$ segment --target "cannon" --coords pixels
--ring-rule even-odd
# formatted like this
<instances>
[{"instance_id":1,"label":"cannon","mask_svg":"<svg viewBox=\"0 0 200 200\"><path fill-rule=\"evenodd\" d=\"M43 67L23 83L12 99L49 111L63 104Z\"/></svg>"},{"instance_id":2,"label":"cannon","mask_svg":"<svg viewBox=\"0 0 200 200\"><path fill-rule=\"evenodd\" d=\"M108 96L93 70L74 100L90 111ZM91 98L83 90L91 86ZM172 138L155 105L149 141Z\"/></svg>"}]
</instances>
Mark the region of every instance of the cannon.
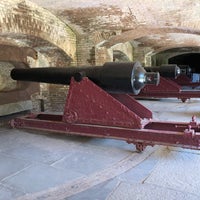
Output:
<instances>
[{"instance_id":1,"label":"cannon","mask_svg":"<svg viewBox=\"0 0 200 200\"><path fill-rule=\"evenodd\" d=\"M167 78L172 78L176 79L181 73L181 71L180 67L175 64L164 64L160 66L156 66L144 67L144 69L148 72L157 72L161 75L160 76Z\"/></svg>"},{"instance_id":2,"label":"cannon","mask_svg":"<svg viewBox=\"0 0 200 200\"><path fill-rule=\"evenodd\" d=\"M75 80L80 81L83 77L87 77L96 84L102 88L107 91L113 92L128 93L133 93L137 95L143 87L147 84L153 84L157 85L159 82L159 77L160 77L158 72L146 72L142 67L139 62L131 63L115 63L109 62L101 66L89 67L85 66L81 67L73 67L59 68L55 67L35 68L29 68L25 69L21 68L16 68L11 71L11 76L13 80L29 81L49 83L56 84L62 84L69 85L72 77L74 77Z\"/></svg>"},{"instance_id":3,"label":"cannon","mask_svg":"<svg viewBox=\"0 0 200 200\"><path fill-rule=\"evenodd\" d=\"M140 63L129 63L125 65L121 63L109 63L99 67L68 68L60 70L60 69L33 69L13 69L11 72L11 77L16 80L29 81L39 81L62 84L69 84L69 89L63 114L47 113L32 113L28 115L15 118L10 121L10 125L14 128L19 128L34 129L44 131L74 135L104 138L111 138L125 141L132 144L136 145L136 149L140 152L144 150L146 146L162 145L175 146L193 149L200 149L200 123L199 125L193 115L191 122L173 122L157 121L153 120L152 112L137 101L126 92L138 93L143 86L147 83L152 83L157 84L159 75L153 72L149 74L142 69Z\"/></svg>"},{"instance_id":4,"label":"cannon","mask_svg":"<svg viewBox=\"0 0 200 200\"><path fill-rule=\"evenodd\" d=\"M178 65L178 66L180 69L180 73L181 75L185 75L189 77L191 77L192 72L192 68L188 65Z\"/></svg>"},{"instance_id":5,"label":"cannon","mask_svg":"<svg viewBox=\"0 0 200 200\"><path fill-rule=\"evenodd\" d=\"M200 86L199 82L192 82L191 78L192 76L192 72L191 68L187 65L182 65L171 64L167 65L163 65L154 67L145 67L146 72L159 72L161 76L160 77L160 81L158 85L147 85L141 89L140 93L136 95L135 94L135 98L176 98L181 99L182 102L184 102L188 99L195 98L200 98L200 91L198 87Z\"/></svg>"},{"instance_id":6,"label":"cannon","mask_svg":"<svg viewBox=\"0 0 200 200\"><path fill-rule=\"evenodd\" d=\"M200 74L198 73L194 73L192 69L189 65L179 65L179 67L181 71L180 75L175 79L173 78L171 79L179 85L183 87L187 87L185 88L190 89L192 90L198 88L200 85Z\"/></svg>"}]
</instances>

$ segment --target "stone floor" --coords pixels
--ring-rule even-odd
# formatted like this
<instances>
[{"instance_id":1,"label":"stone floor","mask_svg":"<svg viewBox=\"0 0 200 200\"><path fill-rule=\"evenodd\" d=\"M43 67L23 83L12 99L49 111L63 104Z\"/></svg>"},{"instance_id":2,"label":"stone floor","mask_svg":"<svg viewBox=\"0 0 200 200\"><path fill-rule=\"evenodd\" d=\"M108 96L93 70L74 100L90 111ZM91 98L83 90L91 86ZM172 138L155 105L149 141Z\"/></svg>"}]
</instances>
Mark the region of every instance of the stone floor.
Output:
<instances>
[{"instance_id":1,"label":"stone floor","mask_svg":"<svg viewBox=\"0 0 200 200\"><path fill-rule=\"evenodd\" d=\"M41 200L45 199L50 200L60 200L58 199L70 200L158 200L179 199L196 200L200 199L200 151L190 150L178 148L161 146L148 147L143 153L137 153L134 146L123 141L108 139L101 139L82 137L51 134L38 131L23 130L11 129L3 126L0 130L0 200L10 200L14 199L21 200ZM170 121L184 121L189 122L193 114L200 120L200 99L193 99L185 103L175 99L167 99L165 100L140 100L141 103L152 110L154 115L154 119Z\"/></svg>"}]
</instances>

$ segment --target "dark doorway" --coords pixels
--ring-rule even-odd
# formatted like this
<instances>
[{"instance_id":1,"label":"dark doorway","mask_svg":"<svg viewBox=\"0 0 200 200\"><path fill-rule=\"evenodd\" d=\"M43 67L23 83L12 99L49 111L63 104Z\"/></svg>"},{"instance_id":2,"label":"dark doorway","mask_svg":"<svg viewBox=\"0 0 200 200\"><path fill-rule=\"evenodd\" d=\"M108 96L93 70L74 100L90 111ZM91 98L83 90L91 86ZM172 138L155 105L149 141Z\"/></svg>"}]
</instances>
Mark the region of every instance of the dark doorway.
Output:
<instances>
[{"instance_id":1,"label":"dark doorway","mask_svg":"<svg viewBox=\"0 0 200 200\"><path fill-rule=\"evenodd\" d=\"M175 56L169 59L169 64L185 65L189 65L192 69L193 72L200 73L200 53L186 53L188 54L184 54L176 56Z\"/></svg>"}]
</instances>

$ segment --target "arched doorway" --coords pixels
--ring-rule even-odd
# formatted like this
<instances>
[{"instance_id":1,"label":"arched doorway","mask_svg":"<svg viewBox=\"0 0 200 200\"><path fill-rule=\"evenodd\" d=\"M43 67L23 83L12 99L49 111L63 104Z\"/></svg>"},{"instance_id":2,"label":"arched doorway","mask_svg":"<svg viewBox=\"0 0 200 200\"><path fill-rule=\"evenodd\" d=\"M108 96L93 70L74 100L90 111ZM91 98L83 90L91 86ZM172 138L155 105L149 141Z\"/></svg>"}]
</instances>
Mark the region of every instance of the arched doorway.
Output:
<instances>
[{"instance_id":1,"label":"arched doorway","mask_svg":"<svg viewBox=\"0 0 200 200\"><path fill-rule=\"evenodd\" d=\"M192 69L193 72L200 73L200 53L186 53L188 54L183 54L172 57L169 60L169 64L185 65L189 65Z\"/></svg>"}]
</instances>

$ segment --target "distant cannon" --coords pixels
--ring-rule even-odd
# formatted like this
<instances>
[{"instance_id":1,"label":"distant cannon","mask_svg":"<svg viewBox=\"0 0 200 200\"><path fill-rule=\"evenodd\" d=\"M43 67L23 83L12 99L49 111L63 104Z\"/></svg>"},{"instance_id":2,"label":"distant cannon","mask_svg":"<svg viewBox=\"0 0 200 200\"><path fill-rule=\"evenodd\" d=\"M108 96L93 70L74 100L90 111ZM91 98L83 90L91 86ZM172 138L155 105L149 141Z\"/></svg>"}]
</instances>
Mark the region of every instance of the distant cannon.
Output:
<instances>
[{"instance_id":1,"label":"distant cannon","mask_svg":"<svg viewBox=\"0 0 200 200\"><path fill-rule=\"evenodd\" d=\"M178 66L180 69L180 73L181 75L185 75L189 77L191 77L192 72L192 68L188 65L178 65Z\"/></svg>"},{"instance_id":2,"label":"distant cannon","mask_svg":"<svg viewBox=\"0 0 200 200\"><path fill-rule=\"evenodd\" d=\"M200 91L198 87L200 86L200 82L193 82L191 77L194 75L191 68L187 65L182 65L171 64L167 65L162 65L159 67L147 67L144 69L148 72L154 71L158 71L161 75L159 84L155 86L156 85L146 85L140 92L137 96L136 98L176 98L181 99L183 103L184 102L188 99L195 98L200 98ZM200 77L199 74L194 74L197 76L197 80Z\"/></svg>"},{"instance_id":3,"label":"distant cannon","mask_svg":"<svg viewBox=\"0 0 200 200\"><path fill-rule=\"evenodd\" d=\"M200 75L199 73L195 73L192 68L188 65L179 65L180 71L181 69L181 74L175 79L171 79L174 81L179 85L184 87L185 88L192 90L198 88L199 90L200 82Z\"/></svg>"},{"instance_id":4,"label":"distant cannon","mask_svg":"<svg viewBox=\"0 0 200 200\"><path fill-rule=\"evenodd\" d=\"M160 66L156 66L144 67L144 69L148 72L159 72L160 76L167 78L177 78L181 73L181 69L175 64L164 64Z\"/></svg>"},{"instance_id":5,"label":"distant cannon","mask_svg":"<svg viewBox=\"0 0 200 200\"><path fill-rule=\"evenodd\" d=\"M134 93L136 96L140 91L146 84L150 84L157 85L160 77L158 72L146 72L139 62L131 63L113 63L109 62L101 66L79 67L73 67L59 68L55 67L35 68L28 68L24 69L20 68L16 68L11 71L11 77L15 80L41 82L56 84L64 84L69 85L72 77L77 81L81 81L82 77L87 77L96 84L102 88L107 91L125 93Z\"/></svg>"}]
</instances>

